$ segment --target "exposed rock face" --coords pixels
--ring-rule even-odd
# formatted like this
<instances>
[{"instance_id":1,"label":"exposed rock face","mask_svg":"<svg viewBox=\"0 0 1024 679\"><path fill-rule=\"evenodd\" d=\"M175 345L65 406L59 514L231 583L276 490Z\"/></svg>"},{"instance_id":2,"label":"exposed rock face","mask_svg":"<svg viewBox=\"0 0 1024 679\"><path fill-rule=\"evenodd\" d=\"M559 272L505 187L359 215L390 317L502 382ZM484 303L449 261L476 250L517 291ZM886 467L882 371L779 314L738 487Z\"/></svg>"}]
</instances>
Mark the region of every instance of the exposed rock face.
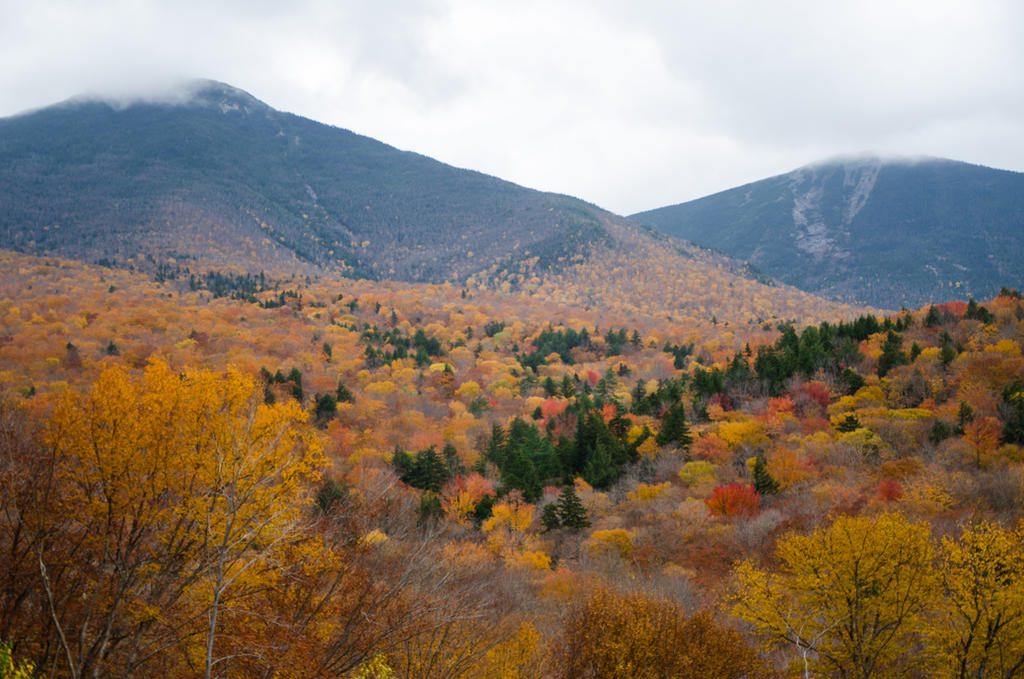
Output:
<instances>
[{"instance_id":1,"label":"exposed rock face","mask_svg":"<svg viewBox=\"0 0 1024 679\"><path fill-rule=\"evenodd\" d=\"M810 165L792 172L690 202L633 215L635 219L670 234L748 261L769 275L800 288L835 299L896 309L969 296L988 297L1004 286L1022 287L1024 276L1024 174L937 159L885 160L878 158L853 158Z\"/></svg>"}]
</instances>

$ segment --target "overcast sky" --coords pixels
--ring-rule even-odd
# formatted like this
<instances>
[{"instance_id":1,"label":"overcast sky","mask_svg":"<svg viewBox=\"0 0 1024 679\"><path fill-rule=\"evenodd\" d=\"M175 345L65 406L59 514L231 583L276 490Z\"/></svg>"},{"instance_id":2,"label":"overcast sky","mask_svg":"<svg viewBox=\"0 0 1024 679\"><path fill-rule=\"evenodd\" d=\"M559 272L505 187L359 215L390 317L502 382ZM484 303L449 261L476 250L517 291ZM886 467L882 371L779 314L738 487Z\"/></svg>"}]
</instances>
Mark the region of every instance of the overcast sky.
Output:
<instances>
[{"instance_id":1,"label":"overcast sky","mask_svg":"<svg viewBox=\"0 0 1024 679\"><path fill-rule=\"evenodd\" d=\"M993 0L700 2L627 0L363 0L0 0L0 117L43 106L86 91L120 95L152 92L179 78L207 77L238 86L274 107L365 134L397 146L537 188L575 195L622 214L689 200L839 154L871 153L942 156L1024 172L1024 2Z\"/></svg>"}]
</instances>

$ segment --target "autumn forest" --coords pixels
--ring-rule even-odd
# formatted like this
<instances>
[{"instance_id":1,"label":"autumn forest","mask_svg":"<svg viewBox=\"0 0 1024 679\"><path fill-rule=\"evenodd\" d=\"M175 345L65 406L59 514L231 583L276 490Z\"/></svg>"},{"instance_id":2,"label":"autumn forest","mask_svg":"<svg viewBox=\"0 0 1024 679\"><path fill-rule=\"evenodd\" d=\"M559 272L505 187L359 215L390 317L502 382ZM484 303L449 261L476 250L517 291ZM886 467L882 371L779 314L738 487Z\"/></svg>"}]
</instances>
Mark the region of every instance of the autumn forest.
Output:
<instances>
[{"instance_id":1,"label":"autumn forest","mask_svg":"<svg viewBox=\"0 0 1024 679\"><path fill-rule=\"evenodd\" d=\"M631 253L597 254L559 273L503 272L452 283L427 284L196 267L168 260L134 270L0 251L0 551L0 676L119 677L569 678L574 677L1024 677L1024 301L1018 291L893 313L834 304L782 286L762 286L698 250L686 255L687 277L673 276L681 261L639 246ZM641 265L662 276L632 274Z\"/></svg>"}]
</instances>

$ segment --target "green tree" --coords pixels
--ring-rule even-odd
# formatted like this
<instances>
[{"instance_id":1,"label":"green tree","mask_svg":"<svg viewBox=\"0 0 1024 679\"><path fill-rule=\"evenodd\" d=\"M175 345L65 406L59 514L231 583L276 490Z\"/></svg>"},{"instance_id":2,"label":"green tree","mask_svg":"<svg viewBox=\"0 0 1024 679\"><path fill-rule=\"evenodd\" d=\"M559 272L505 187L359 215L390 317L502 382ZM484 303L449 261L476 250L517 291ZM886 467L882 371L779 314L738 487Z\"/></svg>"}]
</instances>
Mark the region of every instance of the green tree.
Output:
<instances>
[{"instance_id":1,"label":"green tree","mask_svg":"<svg viewBox=\"0 0 1024 679\"><path fill-rule=\"evenodd\" d=\"M867 384L865 378L854 369L847 367L842 370L838 377L838 381L842 385L844 394L851 395Z\"/></svg>"},{"instance_id":2,"label":"green tree","mask_svg":"<svg viewBox=\"0 0 1024 679\"><path fill-rule=\"evenodd\" d=\"M951 342L942 342L939 353L939 359L940 363L944 369L948 370L949 366L956 357L957 353Z\"/></svg>"},{"instance_id":3,"label":"green tree","mask_svg":"<svg viewBox=\"0 0 1024 679\"><path fill-rule=\"evenodd\" d=\"M570 483L564 487L557 502L558 517L561 525L574 531L578 531L590 525L585 508L575 491L574 485Z\"/></svg>"},{"instance_id":4,"label":"green tree","mask_svg":"<svg viewBox=\"0 0 1024 679\"><path fill-rule=\"evenodd\" d=\"M502 471L502 481L507 488L513 488L521 490L526 501L534 502L541 497L542 489L536 468L528 455L524 450L517 448L512 450L508 456L506 465Z\"/></svg>"},{"instance_id":5,"label":"green tree","mask_svg":"<svg viewBox=\"0 0 1024 679\"><path fill-rule=\"evenodd\" d=\"M779 486L775 479L771 476L767 469L764 457L761 455L756 456L752 472L754 488L756 492L762 495L779 493Z\"/></svg>"},{"instance_id":6,"label":"green tree","mask_svg":"<svg viewBox=\"0 0 1024 679\"><path fill-rule=\"evenodd\" d=\"M542 387L546 396L551 397L555 397L558 393L558 386L552 377L549 375L543 380Z\"/></svg>"},{"instance_id":7,"label":"green tree","mask_svg":"<svg viewBox=\"0 0 1024 679\"><path fill-rule=\"evenodd\" d=\"M836 425L836 430L841 433L848 433L854 431L862 426L858 418L853 414L847 414L844 418L838 421Z\"/></svg>"},{"instance_id":8,"label":"green tree","mask_svg":"<svg viewBox=\"0 0 1024 679\"><path fill-rule=\"evenodd\" d=\"M339 403L354 403L355 401L354 395L348 387L339 381L335 394L336 401Z\"/></svg>"},{"instance_id":9,"label":"green tree","mask_svg":"<svg viewBox=\"0 0 1024 679\"><path fill-rule=\"evenodd\" d=\"M656 441L660 447L674 442L681 449L686 450L693 441L685 415L685 406L681 403L677 403L670 407L664 418L661 430L656 437Z\"/></svg>"},{"instance_id":10,"label":"green tree","mask_svg":"<svg viewBox=\"0 0 1024 679\"><path fill-rule=\"evenodd\" d=\"M556 503L548 503L543 508L541 516L541 522L545 530L546 531L555 530L561 527L561 520L559 516L559 510Z\"/></svg>"},{"instance_id":11,"label":"green tree","mask_svg":"<svg viewBox=\"0 0 1024 679\"><path fill-rule=\"evenodd\" d=\"M974 410L969 404L961 400L958 408L956 433L962 436L965 431L965 427L975 419L975 414Z\"/></svg>"},{"instance_id":12,"label":"green tree","mask_svg":"<svg viewBox=\"0 0 1024 679\"><path fill-rule=\"evenodd\" d=\"M396 448L392 461L396 471L403 482L418 489L439 493L444 485L448 478L448 468L441 456L433 445L425 450L420 451L413 457L403 450Z\"/></svg>"},{"instance_id":13,"label":"green tree","mask_svg":"<svg viewBox=\"0 0 1024 679\"><path fill-rule=\"evenodd\" d=\"M907 364L909 361L907 354L902 349L902 337L891 329L887 334L886 338L881 347L882 352L878 359L877 374L882 378L894 367Z\"/></svg>"},{"instance_id":14,"label":"green tree","mask_svg":"<svg viewBox=\"0 0 1024 679\"><path fill-rule=\"evenodd\" d=\"M988 324L993 322L994 318L990 312L983 306L978 305L976 301L971 297L969 299L967 308L965 312L964 319L970 319L977 320L983 323Z\"/></svg>"},{"instance_id":15,"label":"green tree","mask_svg":"<svg viewBox=\"0 0 1024 679\"><path fill-rule=\"evenodd\" d=\"M327 393L322 395L315 395L314 415L316 423L323 428L335 416L337 409L337 402L336 397L332 394Z\"/></svg>"},{"instance_id":16,"label":"green tree","mask_svg":"<svg viewBox=\"0 0 1024 679\"><path fill-rule=\"evenodd\" d=\"M1024 380L1018 380L1003 389L1002 396L1002 403L999 411L1003 421L1001 440L1005 443L1024 445Z\"/></svg>"},{"instance_id":17,"label":"green tree","mask_svg":"<svg viewBox=\"0 0 1024 679\"><path fill-rule=\"evenodd\" d=\"M595 446L593 452L588 458L584 466L583 477L592 486L600 488L607 488L617 479L619 472L611 457L607 448L602 441L598 441Z\"/></svg>"}]
</instances>

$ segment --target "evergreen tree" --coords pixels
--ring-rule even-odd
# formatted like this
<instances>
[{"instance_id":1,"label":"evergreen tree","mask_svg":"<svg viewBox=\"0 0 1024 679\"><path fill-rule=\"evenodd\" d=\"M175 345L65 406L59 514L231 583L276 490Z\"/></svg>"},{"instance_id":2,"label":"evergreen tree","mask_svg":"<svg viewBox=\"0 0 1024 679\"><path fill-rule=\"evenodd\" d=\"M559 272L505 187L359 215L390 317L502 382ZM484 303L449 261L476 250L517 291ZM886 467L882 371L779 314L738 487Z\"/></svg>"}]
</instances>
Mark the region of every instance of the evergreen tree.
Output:
<instances>
[{"instance_id":1,"label":"evergreen tree","mask_svg":"<svg viewBox=\"0 0 1024 679\"><path fill-rule=\"evenodd\" d=\"M1002 393L1003 405L999 410L1004 423L1001 439L1004 443L1024 445L1024 380L1018 380L1004 388Z\"/></svg>"},{"instance_id":2,"label":"evergreen tree","mask_svg":"<svg viewBox=\"0 0 1024 679\"><path fill-rule=\"evenodd\" d=\"M561 520L559 516L559 510L556 503L548 503L543 508L541 516L541 522L546 532L547 531L555 530L561 527Z\"/></svg>"},{"instance_id":3,"label":"evergreen tree","mask_svg":"<svg viewBox=\"0 0 1024 679\"><path fill-rule=\"evenodd\" d=\"M571 483L564 487L557 502L557 512L561 525L574 531L578 531L591 525L587 517L586 510L575 491L574 485Z\"/></svg>"},{"instance_id":4,"label":"evergreen tree","mask_svg":"<svg viewBox=\"0 0 1024 679\"><path fill-rule=\"evenodd\" d=\"M417 483L409 484L422 489L430 490L439 493L448 478L447 465L433 445L426 449L417 453L414 464L414 473Z\"/></svg>"},{"instance_id":5,"label":"evergreen tree","mask_svg":"<svg viewBox=\"0 0 1024 679\"><path fill-rule=\"evenodd\" d=\"M948 370L950 364L957 357L957 352L951 343L945 342L941 346L939 354L939 360L944 370Z\"/></svg>"},{"instance_id":6,"label":"evergreen tree","mask_svg":"<svg viewBox=\"0 0 1024 679\"><path fill-rule=\"evenodd\" d=\"M991 323L994 319L991 313L983 306L978 305L972 296L969 300L967 308L964 317L966 319L974 319L986 324Z\"/></svg>"},{"instance_id":7,"label":"evergreen tree","mask_svg":"<svg viewBox=\"0 0 1024 679\"><path fill-rule=\"evenodd\" d=\"M957 416L957 424L956 431L957 435L963 435L966 425L974 421L975 417L975 413L973 408L969 404L964 401L960 401Z\"/></svg>"},{"instance_id":8,"label":"evergreen tree","mask_svg":"<svg viewBox=\"0 0 1024 679\"><path fill-rule=\"evenodd\" d=\"M549 374L542 383L542 387L544 391L546 396L551 397L557 396L558 390L558 386L552 377Z\"/></svg>"},{"instance_id":9,"label":"evergreen tree","mask_svg":"<svg viewBox=\"0 0 1024 679\"><path fill-rule=\"evenodd\" d=\"M647 396L646 389L646 382L642 379L638 379L638 380L634 387L630 392L632 404L631 411L635 414L643 414L644 407L641 405L645 400Z\"/></svg>"},{"instance_id":10,"label":"evergreen tree","mask_svg":"<svg viewBox=\"0 0 1024 679\"><path fill-rule=\"evenodd\" d=\"M887 333L886 338L882 345L882 353L878 359L877 373L880 377L884 377L888 372L892 368L899 365L904 365L908 363L908 358L906 353L902 349L902 337L895 332L891 330Z\"/></svg>"},{"instance_id":11,"label":"evergreen tree","mask_svg":"<svg viewBox=\"0 0 1024 679\"><path fill-rule=\"evenodd\" d=\"M334 395L329 394L315 395L314 417L317 425L324 428L330 420L334 418L337 410L337 401Z\"/></svg>"},{"instance_id":12,"label":"evergreen tree","mask_svg":"<svg viewBox=\"0 0 1024 679\"><path fill-rule=\"evenodd\" d=\"M916 341L912 343L909 355L909 359L912 364L919 356L922 352L921 348Z\"/></svg>"},{"instance_id":13,"label":"evergreen tree","mask_svg":"<svg viewBox=\"0 0 1024 679\"><path fill-rule=\"evenodd\" d=\"M353 393L343 383L339 381L335 394L338 403L354 403L355 399Z\"/></svg>"},{"instance_id":14,"label":"evergreen tree","mask_svg":"<svg viewBox=\"0 0 1024 679\"><path fill-rule=\"evenodd\" d=\"M345 499L346 489L341 486L332 479L328 478L318 491L315 497L315 502L319 511L323 514L328 514L334 506Z\"/></svg>"},{"instance_id":15,"label":"evergreen tree","mask_svg":"<svg viewBox=\"0 0 1024 679\"><path fill-rule=\"evenodd\" d=\"M428 490L439 493L448 479L448 469L441 456L432 445L427 449L419 452L413 457L403 450L396 448L392 461L400 480L410 486L423 490Z\"/></svg>"},{"instance_id":16,"label":"evergreen tree","mask_svg":"<svg viewBox=\"0 0 1024 679\"><path fill-rule=\"evenodd\" d=\"M499 423L492 424L492 431L486 446L484 457L494 463L500 468L504 466L505 460L505 432Z\"/></svg>"},{"instance_id":17,"label":"evergreen tree","mask_svg":"<svg viewBox=\"0 0 1024 679\"><path fill-rule=\"evenodd\" d=\"M861 424L858 418L852 414L848 414L836 424L836 430L841 433L849 433L861 427Z\"/></svg>"},{"instance_id":18,"label":"evergreen tree","mask_svg":"<svg viewBox=\"0 0 1024 679\"><path fill-rule=\"evenodd\" d=\"M656 442L661 446L674 443L685 451L693 441L685 416L685 406L681 403L676 403L666 412L661 431L657 434Z\"/></svg>"},{"instance_id":19,"label":"evergreen tree","mask_svg":"<svg viewBox=\"0 0 1024 679\"><path fill-rule=\"evenodd\" d=\"M612 459L606 446L600 440L595 446L593 454L588 458L583 471L583 477L590 485L600 488L607 488L618 478L618 470Z\"/></svg>"},{"instance_id":20,"label":"evergreen tree","mask_svg":"<svg viewBox=\"0 0 1024 679\"><path fill-rule=\"evenodd\" d=\"M572 379L568 375L564 375L561 384L561 392L563 397L570 398L575 394L575 385Z\"/></svg>"},{"instance_id":21,"label":"evergreen tree","mask_svg":"<svg viewBox=\"0 0 1024 679\"><path fill-rule=\"evenodd\" d=\"M552 446L550 439L546 438L540 442L540 446L534 453L532 458L538 477L542 482L554 479L560 479L563 475L563 469L557 452L554 446Z\"/></svg>"},{"instance_id":22,"label":"evergreen tree","mask_svg":"<svg viewBox=\"0 0 1024 679\"><path fill-rule=\"evenodd\" d=\"M851 368L847 367L839 374L838 379L839 383L843 386L843 390L846 395L852 395L866 384L865 378L858 372Z\"/></svg>"},{"instance_id":23,"label":"evergreen tree","mask_svg":"<svg viewBox=\"0 0 1024 679\"><path fill-rule=\"evenodd\" d=\"M478 528L481 523L489 518L493 515L493 507L495 500L494 495L486 495L477 503L472 515L473 520Z\"/></svg>"},{"instance_id":24,"label":"evergreen tree","mask_svg":"<svg viewBox=\"0 0 1024 679\"><path fill-rule=\"evenodd\" d=\"M396 445L392 458L392 465L396 473L402 481L408 483L406 479L412 472L414 465L414 461L411 455L406 451Z\"/></svg>"},{"instance_id":25,"label":"evergreen tree","mask_svg":"<svg viewBox=\"0 0 1024 679\"><path fill-rule=\"evenodd\" d=\"M442 451L447 473L447 478L454 478L455 476L464 472L465 468L454 445L449 442L444 445Z\"/></svg>"},{"instance_id":26,"label":"evergreen tree","mask_svg":"<svg viewBox=\"0 0 1024 679\"><path fill-rule=\"evenodd\" d=\"M513 488L521 490L526 501L534 502L541 497L542 490L536 468L525 451L517 448L510 452L507 465L502 471L502 478L504 485L508 488Z\"/></svg>"},{"instance_id":27,"label":"evergreen tree","mask_svg":"<svg viewBox=\"0 0 1024 679\"><path fill-rule=\"evenodd\" d=\"M754 490L761 495L774 494L780 490L778 484L770 474L767 469L764 457L762 455L758 455L755 460L754 466L752 471Z\"/></svg>"},{"instance_id":28,"label":"evergreen tree","mask_svg":"<svg viewBox=\"0 0 1024 679\"><path fill-rule=\"evenodd\" d=\"M931 428L928 439L931 444L937 446L944 440L950 438L955 435L955 427L941 420L936 419Z\"/></svg>"},{"instance_id":29,"label":"evergreen tree","mask_svg":"<svg viewBox=\"0 0 1024 679\"><path fill-rule=\"evenodd\" d=\"M304 394L302 383L303 376L300 370L293 366L287 377L287 381L292 383L291 389L294 398L300 402L303 400Z\"/></svg>"}]
</instances>

